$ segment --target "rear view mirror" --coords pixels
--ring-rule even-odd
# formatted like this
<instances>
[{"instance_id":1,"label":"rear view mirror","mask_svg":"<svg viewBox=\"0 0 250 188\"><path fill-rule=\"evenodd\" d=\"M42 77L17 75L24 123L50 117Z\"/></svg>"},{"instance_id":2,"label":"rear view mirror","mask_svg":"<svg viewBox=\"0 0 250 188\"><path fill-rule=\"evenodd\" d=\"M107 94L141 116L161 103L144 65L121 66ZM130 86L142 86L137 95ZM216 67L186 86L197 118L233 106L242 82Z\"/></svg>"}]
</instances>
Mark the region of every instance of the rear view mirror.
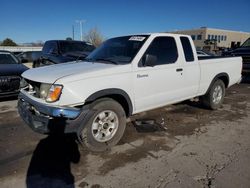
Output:
<instances>
[{"instance_id":1,"label":"rear view mirror","mask_svg":"<svg viewBox=\"0 0 250 188\"><path fill-rule=\"evenodd\" d=\"M153 55L149 54L146 54L144 66L151 66L152 67L156 65L157 61L157 57Z\"/></svg>"}]
</instances>

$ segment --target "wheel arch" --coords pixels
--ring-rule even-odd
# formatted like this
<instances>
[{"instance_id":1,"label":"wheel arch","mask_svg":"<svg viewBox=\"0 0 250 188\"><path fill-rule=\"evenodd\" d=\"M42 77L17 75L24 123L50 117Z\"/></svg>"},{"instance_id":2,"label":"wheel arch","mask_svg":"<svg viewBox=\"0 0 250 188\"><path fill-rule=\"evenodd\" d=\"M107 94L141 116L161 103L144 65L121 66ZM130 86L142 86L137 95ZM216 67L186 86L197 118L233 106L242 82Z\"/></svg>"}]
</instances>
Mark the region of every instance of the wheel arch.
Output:
<instances>
[{"instance_id":1,"label":"wheel arch","mask_svg":"<svg viewBox=\"0 0 250 188\"><path fill-rule=\"evenodd\" d=\"M216 75L211 82L206 92L206 95L208 93L216 80L222 80L225 85L225 88L227 88L229 84L229 75L226 73L220 73Z\"/></svg>"},{"instance_id":2,"label":"wheel arch","mask_svg":"<svg viewBox=\"0 0 250 188\"><path fill-rule=\"evenodd\" d=\"M132 102L129 96L124 90L115 88L109 88L111 89L106 89L98 91L92 94L85 100L85 104L88 104L93 102L98 99L103 98L110 98L120 103L123 108L125 112L127 117L131 116L133 112L133 109Z\"/></svg>"}]
</instances>

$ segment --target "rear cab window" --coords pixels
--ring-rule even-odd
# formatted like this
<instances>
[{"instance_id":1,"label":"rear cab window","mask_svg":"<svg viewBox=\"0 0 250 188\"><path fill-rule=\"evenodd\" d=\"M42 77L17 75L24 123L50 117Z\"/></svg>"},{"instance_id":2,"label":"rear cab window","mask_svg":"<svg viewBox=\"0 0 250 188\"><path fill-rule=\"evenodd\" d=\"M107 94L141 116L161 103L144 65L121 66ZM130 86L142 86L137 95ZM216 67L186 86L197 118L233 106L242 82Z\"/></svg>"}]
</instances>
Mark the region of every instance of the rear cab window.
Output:
<instances>
[{"instance_id":1,"label":"rear cab window","mask_svg":"<svg viewBox=\"0 0 250 188\"><path fill-rule=\"evenodd\" d=\"M194 60L194 55L190 41L188 37L180 37L181 42L183 50L185 57L186 62L193 62Z\"/></svg>"}]
</instances>

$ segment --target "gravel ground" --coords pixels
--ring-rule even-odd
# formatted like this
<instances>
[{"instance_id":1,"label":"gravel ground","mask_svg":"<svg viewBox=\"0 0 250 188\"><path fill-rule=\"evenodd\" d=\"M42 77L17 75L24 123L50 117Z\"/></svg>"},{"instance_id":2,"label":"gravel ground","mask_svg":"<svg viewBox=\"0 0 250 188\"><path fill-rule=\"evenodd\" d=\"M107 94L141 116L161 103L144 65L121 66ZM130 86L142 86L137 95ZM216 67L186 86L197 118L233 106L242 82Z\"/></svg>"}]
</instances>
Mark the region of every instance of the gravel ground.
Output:
<instances>
[{"instance_id":1,"label":"gravel ground","mask_svg":"<svg viewBox=\"0 0 250 188\"><path fill-rule=\"evenodd\" d=\"M92 153L78 145L74 140L72 135L56 138L35 133L24 124L17 113L15 99L4 99L0 103L0 187L21 187L77 187L81 188L88 187L96 188L101 187L152 187L156 188L171 187L176 188L180 187L231 188L250 188L250 82L248 77L243 84L234 86L228 90L223 107L216 111L205 110L197 103L186 102L139 114L133 117L127 127L126 132L120 143L109 151L102 153ZM138 126L135 122L147 120L151 124Z\"/></svg>"}]
</instances>

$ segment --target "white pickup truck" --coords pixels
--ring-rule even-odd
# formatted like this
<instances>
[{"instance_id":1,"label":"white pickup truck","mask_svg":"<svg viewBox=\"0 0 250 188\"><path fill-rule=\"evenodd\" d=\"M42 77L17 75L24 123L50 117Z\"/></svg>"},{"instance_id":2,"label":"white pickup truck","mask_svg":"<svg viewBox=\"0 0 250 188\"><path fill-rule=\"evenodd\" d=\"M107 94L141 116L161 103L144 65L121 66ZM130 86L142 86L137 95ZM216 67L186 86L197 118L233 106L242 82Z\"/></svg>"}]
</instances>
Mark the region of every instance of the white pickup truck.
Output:
<instances>
[{"instance_id":1,"label":"white pickup truck","mask_svg":"<svg viewBox=\"0 0 250 188\"><path fill-rule=\"evenodd\" d=\"M146 34L125 36L109 39L89 55L85 61L70 62L63 64L31 69L23 73L21 82L22 88L19 96L18 107L20 115L24 120L34 131L46 134L59 133L76 133L80 141L90 149L96 151L102 151L118 143L124 132L126 125L126 118L134 114L193 98L198 97L207 108L216 109L221 106L225 93L225 89L241 81L242 57L205 57L198 59L194 45L190 36L165 33L154 33Z\"/></svg>"}]
</instances>

